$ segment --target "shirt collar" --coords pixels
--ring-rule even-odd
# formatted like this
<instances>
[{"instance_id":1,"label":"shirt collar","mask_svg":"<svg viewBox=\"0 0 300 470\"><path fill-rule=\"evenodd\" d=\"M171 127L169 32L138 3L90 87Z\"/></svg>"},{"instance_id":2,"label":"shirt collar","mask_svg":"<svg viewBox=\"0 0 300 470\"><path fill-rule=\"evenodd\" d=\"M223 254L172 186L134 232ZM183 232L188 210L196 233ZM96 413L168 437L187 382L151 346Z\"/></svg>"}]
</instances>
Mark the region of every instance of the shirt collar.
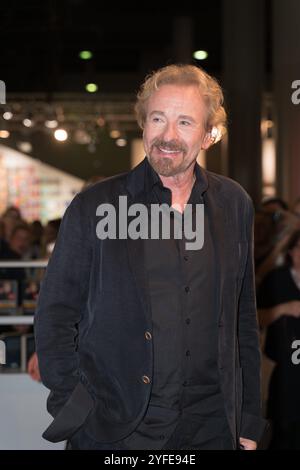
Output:
<instances>
[{"instance_id":1,"label":"shirt collar","mask_svg":"<svg viewBox=\"0 0 300 470\"><path fill-rule=\"evenodd\" d=\"M146 193L149 194L152 190L155 185L159 186L162 190L164 187L162 181L157 173L150 164L147 157L146 158L145 185ZM202 169L200 165L196 162L194 169L194 174L195 172L196 179L195 183L193 187L192 194L195 190L201 197L208 188L208 179L204 169Z\"/></svg>"}]
</instances>

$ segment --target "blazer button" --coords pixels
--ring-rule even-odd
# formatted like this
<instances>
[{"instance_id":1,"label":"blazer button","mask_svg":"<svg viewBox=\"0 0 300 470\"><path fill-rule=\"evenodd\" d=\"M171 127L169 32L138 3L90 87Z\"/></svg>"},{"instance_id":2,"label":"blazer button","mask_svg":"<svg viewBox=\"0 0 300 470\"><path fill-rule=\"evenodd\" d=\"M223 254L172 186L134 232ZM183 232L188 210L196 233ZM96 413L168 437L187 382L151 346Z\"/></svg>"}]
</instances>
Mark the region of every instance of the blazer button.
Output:
<instances>
[{"instance_id":1,"label":"blazer button","mask_svg":"<svg viewBox=\"0 0 300 470\"><path fill-rule=\"evenodd\" d=\"M149 384L151 380L150 379L148 376L144 375L142 376L142 380L145 384Z\"/></svg>"},{"instance_id":2,"label":"blazer button","mask_svg":"<svg viewBox=\"0 0 300 470\"><path fill-rule=\"evenodd\" d=\"M152 338L152 334L148 331L145 332L145 337L147 340L151 340Z\"/></svg>"}]
</instances>

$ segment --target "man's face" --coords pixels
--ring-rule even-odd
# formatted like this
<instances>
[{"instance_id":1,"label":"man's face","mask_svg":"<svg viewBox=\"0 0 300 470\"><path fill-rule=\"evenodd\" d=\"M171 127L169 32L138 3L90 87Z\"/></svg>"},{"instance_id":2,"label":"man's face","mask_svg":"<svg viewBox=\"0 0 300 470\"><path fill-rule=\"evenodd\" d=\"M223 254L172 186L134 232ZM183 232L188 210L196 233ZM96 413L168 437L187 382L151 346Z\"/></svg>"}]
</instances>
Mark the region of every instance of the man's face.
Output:
<instances>
[{"instance_id":1,"label":"man's face","mask_svg":"<svg viewBox=\"0 0 300 470\"><path fill-rule=\"evenodd\" d=\"M163 85L157 91L152 94L147 103L146 114L143 136L144 147L150 163L156 172L162 176L174 176L184 172L195 162L200 150L208 148L210 144L209 136L206 132L204 126L206 113L206 109L204 101L197 87L193 86Z\"/></svg>"}]
</instances>

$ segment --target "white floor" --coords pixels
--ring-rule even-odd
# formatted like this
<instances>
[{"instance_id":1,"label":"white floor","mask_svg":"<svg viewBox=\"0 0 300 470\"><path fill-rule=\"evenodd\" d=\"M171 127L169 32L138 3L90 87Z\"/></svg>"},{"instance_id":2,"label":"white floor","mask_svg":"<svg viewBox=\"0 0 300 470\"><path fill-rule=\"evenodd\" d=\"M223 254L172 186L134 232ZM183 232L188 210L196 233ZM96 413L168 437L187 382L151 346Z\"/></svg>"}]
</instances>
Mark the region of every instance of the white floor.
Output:
<instances>
[{"instance_id":1,"label":"white floor","mask_svg":"<svg viewBox=\"0 0 300 470\"><path fill-rule=\"evenodd\" d=\"M28 374L8 374L0 373L0 450L64 450L65 443L52 444L42 438L42 434L48 425L52 421L52 417L47 413L46 406L46 401L49 391L43 385L32 380Z\"/></svg>"}]
</instances>

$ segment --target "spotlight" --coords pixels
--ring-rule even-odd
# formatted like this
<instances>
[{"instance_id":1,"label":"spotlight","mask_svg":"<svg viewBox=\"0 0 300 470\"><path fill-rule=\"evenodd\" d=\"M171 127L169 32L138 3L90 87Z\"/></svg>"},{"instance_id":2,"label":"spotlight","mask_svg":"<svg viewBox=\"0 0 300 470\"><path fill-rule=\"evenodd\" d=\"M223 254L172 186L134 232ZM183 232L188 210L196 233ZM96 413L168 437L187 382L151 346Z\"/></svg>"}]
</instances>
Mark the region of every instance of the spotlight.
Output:
<instances>
[{"instance_id":1,"label":"spotlight","mask_svg":"<svg viewBox=\"0 0 300 470\"><path fill-rule=\"evenodd\" d=\"M120 137L121 136L121 132L117 129L112 129L110 132L110 137L114 139L116 139Z\"/></svg>"},{"instance_id":2,"label":"spotlight","mask_svg":"<svg viewBox=\"0 0 300 470\"><path fill-rule=\"evenodd\" d=\"M23 142L19 142L17 145L17 146L19 149L21 151L25 153L30 153L32 150L32 144L30 142L24 141Z\"/></svg>"},{"instance_id":3,"label":"spotlight","mask_svg":"<svg viewBox=\"0 0 300 470\"><path fill-rule=\"evenodd\" d=\"M83 50L79 52L79 57L83 60L88 60L92 58L93 56L92 52L89 50Z\"/></svg>"},{"instance_id":4,"label":"spotlight","mask_svg":"<svg viewBox=\"0 0 300 470\"><path fill-rule=\"evenodd\" d=\"M85 88L87 92L92 93L93 93L97 92L98 88L98 85L94 83L90 83L86 84Z\"/></svg>"},{"instance_id":5,"label":"spotlight","mask_svg":"<svg viewBox=\"0 0 300 470\"><path fill-rule=\"evenodd\" d=\"M116 141L116 145L120 147L125 147L127 144L127 140L124 138L118 138Z\"/></svg>"},{"instance_id":6,"label":"spotlight","mask_svg":"<svg viewBox=\"0 0 300 470\"><path fill-rule=\"evenodd\" d=\"M45 122L45 126L50 129L53 129L57 127L58 125L58 121L54 119L50 119L52 120L46 120Z\"/></svg>"},{"instance_id":7,"label":"spotlight","mask_svg":"<svg viewBox=\"0 0 300 470\"><path fill-rule=\"evenodd\" d=\"M205 60L208 56L208 55L207 51L203 50L198 50L193 53L193 57L197 60Z\"/></svg>"},{"instance_id":8,"label":"spotlight","mask_svg":"<svg viewBox=\"0 0 300 470\"><path fill-rule=\"evenodd\" d=\"M5 120L9 120L12 119L13 115L13 113L9 111L7 111L3 113L3 117Z\"/></svg>"},{"instance_id":9,"label":"spotlight","mask_svg":"<svg viewBox=\"0 0 300 470\"><path fill-rule=\"evenodd\" d=\"M23 121L23 125L26 127L28 127L28 128L33 126L33 121L31 119L27 118L26 117Z\"/></svg>"},{"instance_id":10,"label":"spotlight","mask_svg":"<svg viewBox=\"0 0 300 470\"><path fill-rule=\"evenodd\" d=\"M5 130L0 130L0 138L3 138L4 139L9 137L10 135L9 131Z\"/></svg>"},{"instance_id":11,"label":"spotlight","mask_svg":"<svg viewBox=\"0 0 300 470\"><path fill-rule=\"evenodd\" d=\"M66 130L61 128L55 130L54 135L55 139L62 142L67 140L68 138L68 134Z\"/></svg>"}]
</instances>

